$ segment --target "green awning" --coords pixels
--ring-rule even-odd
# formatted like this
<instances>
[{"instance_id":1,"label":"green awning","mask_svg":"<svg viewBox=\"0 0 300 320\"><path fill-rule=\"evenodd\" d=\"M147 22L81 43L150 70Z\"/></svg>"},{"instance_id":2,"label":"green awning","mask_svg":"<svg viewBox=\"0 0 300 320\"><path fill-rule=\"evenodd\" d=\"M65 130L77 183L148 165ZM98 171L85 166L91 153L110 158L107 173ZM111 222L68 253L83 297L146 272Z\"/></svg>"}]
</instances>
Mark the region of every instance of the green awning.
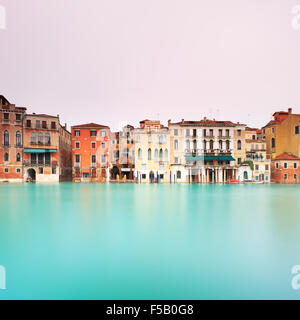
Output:
<instances>
[{"instance_id":1,"label":"green awning","mask_svg":"<svg viewBox=\"0 0 300 320\"><path fill-rule=\"evenodd\" d=\"M203 156L185 156L186 160L189 161L203 161L203 159L204 161Z\"/></svg>"},{"instance_id":2,"label":"green awning","mask_svg":"<svg viewBox=\"0 0 300 320\"><path fill-rule=\"evenodd\" d=\"M57 151L57 149L34 149L24 148L24 153L56 153Z\"/></svg>"},{"instance_id":3,"label":"green awning","mask_svg":"<svg viewBox=\"0 0 300 320\"><path fill-rule=\"evenodd\" d=\"M185 156L186 160L189 161L215 161L213 160L220 161L235 161L235 159L231 156Z\"/></svg>"}]
</instances>

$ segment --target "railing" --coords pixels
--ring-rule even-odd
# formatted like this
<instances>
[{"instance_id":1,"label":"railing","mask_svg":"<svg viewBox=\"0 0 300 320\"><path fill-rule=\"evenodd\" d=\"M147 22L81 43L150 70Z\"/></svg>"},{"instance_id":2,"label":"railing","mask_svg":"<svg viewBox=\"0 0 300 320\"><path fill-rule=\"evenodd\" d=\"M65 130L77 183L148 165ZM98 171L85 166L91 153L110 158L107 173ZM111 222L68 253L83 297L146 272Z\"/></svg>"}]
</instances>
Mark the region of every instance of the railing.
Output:
<instances>
[{"instance_id":1,"label":"railing","mask_svg":"<svg viewBox=\"0 0 300 320\"><path fill-rule=\"evenodd\" d=\"M30 144L33 145L37 145L50 146L51 144L51 142L40 142L42 141L37 142L31 141Z\"/></svg>"},{"instance_id":2,"label":"railing","mask_svg":"<svg viewBox=\"0 0 300 320\"><path fill-rule=\"evenodd\" d=\"M27 166L38 167L47 167L51 166L51 162L49 161L42 162L36 161L25 161L24 159L23 164L23 165L29 167Z\"/></svg>"},{"instance_id":3,"label":"railing","mask_svg":"<svg viewBox=\"0 0 300 320\"><path fill-rule=\"evenodd\" d=\"M2 122L2 124L10 124L10 120L8 119L3 119Z\"/></svg>"},{"instance_id":4,"label":"railing","mask_svg":"<svg viewBox=\"0 0 300 320\"><path fill-rule=\"evenodd\" d=\"M15 148L22 148L24 146L21 144L15 144Z\"/></svg>"},{"instance_id":5,"label":"railing","mask_svg":"<svg viewBox=\"0 0 300 320\"><path fill-rule=\"evenodd\" d=\"M3 144L3 148L9 148L10 146L10 144Z\"/></svg>"},{"instance_id":6,"label":"railing","mask_svg":"<svg viewBox=\"0 0 300 320\"><path fill-rule=\"evenodd\" d=\"M14 124L17 125L22 125L22 120L15 120Z\"/></svg>"}]
</instances>

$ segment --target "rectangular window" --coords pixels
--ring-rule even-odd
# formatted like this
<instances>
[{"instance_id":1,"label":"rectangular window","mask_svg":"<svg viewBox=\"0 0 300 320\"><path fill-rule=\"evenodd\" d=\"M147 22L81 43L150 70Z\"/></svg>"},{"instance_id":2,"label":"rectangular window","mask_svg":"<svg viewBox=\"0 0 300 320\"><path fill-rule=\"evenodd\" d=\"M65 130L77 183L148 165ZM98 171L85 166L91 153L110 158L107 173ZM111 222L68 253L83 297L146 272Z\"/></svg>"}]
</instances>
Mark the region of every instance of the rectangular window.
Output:
<instances>
[{"instance_id":1,"label":"rectangular window","mask_svg":"<svg viewBox=\"0 0 300 320\"><path fill-rule=\"evenodd\" d=\"M213 129L211 129L209 130L210 136L211 137L213 137L214 133Z\"/></svg>"},{"instance_id":2,"label":"rectangular window","mask_svg":"<svg viewBox=\"0 0 300 320\"><path fill-rule=\"evenodd\" d=\"M42 128L45 129L47 128L47 122L46 121L42 121Z\"/></svg>"},{"instance_id":3,"label":"rectangular window","mask_svg":"<svg viewBox=\"0 0 300 320\"><path fill-rule=\"evenodd\" d=\"M190 135L190 129L186 129L186 136L189 137Z\"/></svg>"},{"instance_id":4,"label":"rectangular window","mask_svg":"<svg viewBox=\"0 0 300 320\"><path fill-rule=\"evenodd\" d=\"M294 174L294 178L297 182L297 174Z\"/></svg>"},{"instance_id":5,"label":"rectangular window","mask_svg":"<svg viewBox=\"0 0 300 320\"><path fill-rule=\"evenodd\" d=\"M178 164L178 157L175 157L174 160L175 164Z\"/></svg>"},{"instance_id":6,"label":"rectangular window","mask_svg":"<svg viewBox=\"0 0 300 320\"><path fill-rule=\"evenodd\" d=\"M160 179L163 180L164 178L164 174L160 174Z\"/></svg>"},{"instance_id":7,"label":"rectangular window","mask_svg":"<svg viewBox=\"0 0 300 320\"><path fill-rule=\"evenodd\" d=\"M26 120L26 127L30 128L31 126L31 120Z\"/></svg>"},{"instance_id":8,"label":"rectangular window","mask_svg":"<svg viewBox=\"0 0 300 320\"><path fill-rule=\"evenodd\" d=\"M146 179L146 174L142 174L142 179Z\"/></svg>"},{"instance_id":9,"label":"rectangular window","mask_svg":"<svg viewBox=\"0 0 300 320\"><path fill-rule=\"evenodd\" d=\"M259 165L255 165L255 170L258 171L259 169Z\"/></svg>"},{"instance_id":10,"label":"rectangular window","mask_svg":"<svg viewBox=\"0 0 300 320\"><path fill-rule=\"evenodd\" d=\"M106 132L107 131L103 130L101 132L101 137L105 137L106 136Z\"/></svg>"},{"instance_id":11,"label":"rectangular window","mask_svg":"<svg viewBox=\"0 0 300 320\"><path fill-rule=\"evenodd\" d=\"M206 129L203 129L203 137L206 137L207 135L207 134L206 131L207 133Z\"/></svg>"},{"instance_id":12,"label":"rectangular window","mask_svg":"<svg viewBox=\"0 0 300 320\"><path fill-rule=\"evenodd\" d=\"M91 144L91 148L94 149L96 149L96 142L92 142Z\"/></svg>"},{"instance_id":13,"label":"rectangular window","mask_svg":"<svg viewBox=\"0 0 300 320\"><path fill-rule=\"evenodd\" d=\"M41 125L40 120L36 120L36 127L37 129L41 128Z\"/></svg>"},{"instance_id":14,"label":"rectangular window","mask_svg":"<svg viewBox=\"0 0 300 320\"><path fill-rule=\"evenodd\" d=\"M80 142L76 141L75 143L75 147L76 149L80 149Z\"/></svg>"},{"instance_id":15,"label":"rectangular window","mask_svg":"<svg viewBox=\"0 0 300 320\"><path fill-rule=\"evenodd\" d=\"M97 131L93 130L90 131L90 136L92 137L96 137L97 135Z\"/></svg>"},{"instance_id":16,"label":"rectangular window","mask_svg":"<svg viewBox=\"0 0 300 320\"><path fill-rule=\"evenodd\" d=\"M38 164L43 165L44 163L44 154L38 154Z\"/></svg>"},{"instance_id":17,"label":"rectangular window","mask_svg":"<svg viewBox=\"0 0 300 320\"><path fill-rule=\"evenodd\" d=\"M75 130L75 137L80 137L80 130Z\"/></svg>"},{"instance_id":18,"label":"rectangular window","mask_svg":"<svg viewBox=\"0 0 300 320\"><path fill-rule=\"evenodd\" d=\"M36 164L37 162L37 158L35 153L31 153L30 156L31 160L31 164Z\"/></svg>"},{"instance_id":19,"label":"rectangular window","mask_svg":"<svg viewBox=\"0 0 300 320\"><path fill-rule=\"evenodd\" d=\"M224 130L220 129L218 130L219 134L219 137L222 137L223 131Z\"/></svg>"},{"instance_id":20,"label":"rectangular window","mask_svg":"<svg viewBox=\"0 0 300 320\"><path fill-rule=\"evenodd\" d=\"M279 165L278 161L275 165L276 169L280 168L279 167Z\"/></svg>"},{"instance_id":21,"label":"rectangular window","mask_svg":"<svg viewBox=\"0 0 300 320\"><path fill-rule=\"evenodd\" d=\"M297 163L294 163L294 169L297 169Z\"/></svg>"},{"instance_id":22,"label":"rectangular window","mask_svg":"<svg viewBox=\"0 0 300 320\"><path fill-rule=\"evenodd\" d=\"M80 154L76 154L75 157L75 163L80 163Z\"/></svg>"},{"instance_id":23,"label":"rectangular window","mask_svg":"<svg viewBox=\"0 0 300 320\"><path fill-rule=\"evenodd\" d=\"M174 136L178 136L178 129L174 129Z\"/></svg>"},{"instance_id":24,"label":"rectangular window","mask_svg":"<svg viewBox=\"0 0 300 320\"><path fill-rule=\"evenodd\" d=\"M56 167L52 167L52 174L56 174Z\"/></svg>"},{"instance_id":25,"label":"rectangular window","mask_svg":"<svg viewBox=\"0 0 300 320\"><path fill-rule=\"evenodd\" d=\"M230 130L228 129L226 129L226 137L229 137L230 135Z\"/></svg>"},{"instance_id":26,"label":"rectangular window","mask_svg":"<svg viewBox=\"0 0 300 320\"><path fill-rule=\"evenodd\" d=\"M43 167L39 167L39 174L43 174Z\"/></svg>"},{"instance_id":27,"label":"rectangular window","mask_svg":"<svg viewBox=\"0 0 300 320\"><path fill-rule=\"evenodd\" d=\"M4 113L3 115L3 119L7 121L9 120L9 113Z\"/></svg>"},{"instance_id":28,"label":"rectangular window","mask_svg":"<svg viewBox=\"0 0 300 320\"><path fill-rule=\"evenodd\" d=\"M16 173L20 173L21 171L18 167L16 170Z\"/></svg>"},{"instance_id":29,"label":"rectangular window","mask_svg":"<svg viewBox=\"0 0 300 320\"><path fill-rule=\"evenodd\" d=\"M271 129L272 133L275 133L275 128L273 126Z\"/></svg>"},{"instance_id":30,"label":"rectangular window","mask_svg":"<svg viewBox=\"0 0 300 320\"><path fill-rule=\"evenodd\" d=\"M265 165L265 170L268 171L269 171L269 165Z\"/></svg>"},{"instance_id":31,"label":"rectangular window","mask_svg":"<svg viewBox=\"0 0 300 320\"><path fill-rule=\"evenodd\" d=\"M7 169L6 167L4 170L5 173L8 173L9 171L8 167Z\"/></svg>"},{"instance_id":32,"label":"rectangular window","mask_svg":"<svg viewBox=\"0 0 300 320\"><path fill-rule=\"evenodd\" d=\"M295 134L299 134L299 126L295 126Z\"/></svg>"},{"instance_id":33,"label":"rectangular window","mask_svg":"<svg viewBox=\"0 0 300 320\"><path fill-rule=\"evenodd\" d=\"M51 122L51 129L56 129L56 122Z\"/></svg>"},{"instance_id":34,"label":"rectangular window","mask_svg":"<svg viewBox=\"0 0 300 320\"><path fill-rule=\"evenodd\" d=\"M237 136L241 136L241 130L239 128L237 131Z\"/></svg>"},{"instance_id":35,"label":"rectangular window","mask_svg":"<svg viewBox=\"0 0 300 320\"><path fill-rule=\"evenodd\" d=\"M287 174L284 174L284 180L287 180L288 176Z\"/></svg>"},{"instance_id":36,"label":"rectangular window","mask_svg":"<svg viewBox=\"0 0 300 320\"><path fill-rule=\"evenodd\" d=\"M15 113L15 120L17 121L21 121L21 114L17 113L16 115Z\"/></svg>"},{"instance_id":37,"label":"rectangular window","mask_svg":"<svg viewBox=\"0 0 300 320\"><path fill-rule=\"evenodd\" d=\"M238 164L241 164L242 163L242 159L240 158L238 158Z\"/></svg>"},{"instance_id":38,"label":"rectangular window","mask_svg":"<svg viewBox=\"0 0 300 320\"><path fill-rule=\"evenodd\" d=\"M104 142L102 143L101 144L101 148L104 149L105 149L106 145Z\"/></svg>"},{"instance_id":39,"label":"rectangular window","mask_svg":"<svg viewBox=\"0 0 300 320\"><path fill-rule=\"evenodd\" d=\"M101 155L101 163L104 167L106 164L107 160L106 155Z\"/></svg>"},{"instance_id":40,"label":"rectangular window","mask_svg":"<svg viewBox=\"0 0 300 320\"><path fill-rule=\"evenodd\" d=\"M92 166L95 166L96 164L96 155L92 155L91 158L91 162Z\"/></svg>"},{"instance_id":41,"label":"rectangular window","mask_svg":"<svg viewBox=\"0 0 300 320\"><path fill-rule=\"evenodd\" d=\"M288 163L284 163L284 169L287 169L288 167Z\"/></svg>"}]
</instances>

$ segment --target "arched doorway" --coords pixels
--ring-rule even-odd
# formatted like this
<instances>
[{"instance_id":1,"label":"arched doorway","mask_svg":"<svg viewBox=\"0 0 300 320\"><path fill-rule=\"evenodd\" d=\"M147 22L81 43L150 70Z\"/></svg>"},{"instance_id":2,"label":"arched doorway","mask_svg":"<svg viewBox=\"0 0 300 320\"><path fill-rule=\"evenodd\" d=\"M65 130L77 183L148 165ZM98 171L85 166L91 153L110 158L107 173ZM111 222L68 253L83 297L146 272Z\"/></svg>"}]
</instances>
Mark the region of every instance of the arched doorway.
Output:
<instances>
[{"instance_id":1,"label":"arched doorway","mask_svg":"<svg viewBox=\"0 0 300 320\"><path fill-rule=\"evenodd\" d=\"M117 179L117 175L119 175L119 168L117 166L113 166L113 168L111 170L111 178L112 180L116 180Z\"/></svg>"},{"instance_id":2,"label":"arched doorway","mask_svg":"<svg viewBox=\"0 0 300 320\"><path fill-rule=\"evenodd\" d=\"M35 182L36 180L36 172L35 170L31 168L32 169L28 169L27 171L27 175L26 182Z\"/></svg>"},{"instance_id":3,"label":"arched doorway","mask_svg":"<svg viewBox=\"0 0 300 320\"><path fill-rule=\"evenodd\" d=\"M153 183L155 178L155 175L153 171L150 171L149 176L150 182Z\"/></svg>"},{"instance_id":4,"label":"arched doorway","mask_svg":"<svg viewBox=\"0 0 300 320\"><path fill-rule=\"evenodd\" d=\"M244 180L248 180L248 172L246 171L244 171Z\"/></svg>"}]
</instances>

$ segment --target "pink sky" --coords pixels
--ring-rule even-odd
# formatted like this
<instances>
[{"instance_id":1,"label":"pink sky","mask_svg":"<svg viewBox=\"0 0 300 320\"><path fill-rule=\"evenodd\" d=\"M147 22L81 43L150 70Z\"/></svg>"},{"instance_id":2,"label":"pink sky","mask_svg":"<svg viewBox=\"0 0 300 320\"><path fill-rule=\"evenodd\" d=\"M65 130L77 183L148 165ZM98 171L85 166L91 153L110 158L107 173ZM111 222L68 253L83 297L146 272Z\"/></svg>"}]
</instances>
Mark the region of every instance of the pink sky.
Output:
<instances>
[{"instance_id":1,"label":"pink sky","mask_svg":"<svg viewBox=\"0 0 300 320\"><path fill-rule=\"evenodd\" d=\"M159 118L166 124L166 120L200 119L205 116L222 120L239 121L254 126L262 126L268 121L274 111L293 107L295 112L300 113L300 30L294 30L291 26L293 6L300 4L299 0L107 0L0 0L0 4L6 8L6 30L0 30L0 90L12 103L29 107L29 112L60 114L62 122L66 121L70 125L88 122L95 122L109 125L115 129L121 124L130 123L137 126L139 120Z\"/></svg>"}]
</instances>

